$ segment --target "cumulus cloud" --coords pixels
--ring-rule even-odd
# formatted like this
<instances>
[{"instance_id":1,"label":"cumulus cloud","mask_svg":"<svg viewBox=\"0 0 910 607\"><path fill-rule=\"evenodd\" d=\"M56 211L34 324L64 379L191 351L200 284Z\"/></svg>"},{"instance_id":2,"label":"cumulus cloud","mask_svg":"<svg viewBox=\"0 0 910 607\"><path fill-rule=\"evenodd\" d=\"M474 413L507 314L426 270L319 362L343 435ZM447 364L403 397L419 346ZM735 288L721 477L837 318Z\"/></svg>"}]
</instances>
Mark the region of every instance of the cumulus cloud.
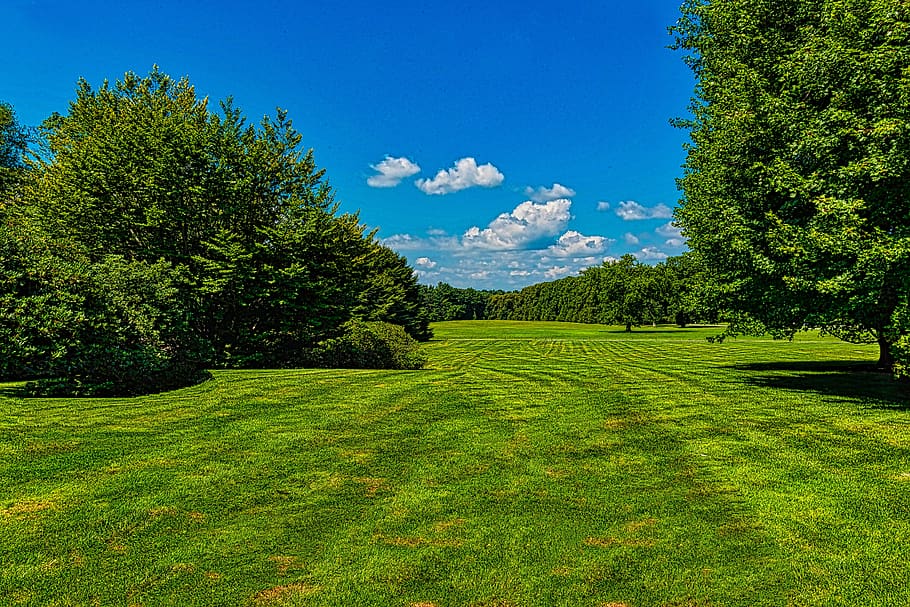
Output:
<instances>
[{"instance_id":1,"label":"cumulus cloud","mask_svg":"<svg viewBox=\"0 0 910 607\"><path fill-rule=\"evenodd\" d=\"M662 203L652 207L646 207L634 201L625 201L619 203L619 207L615 211L616 215L625 221L651 219L667 219L672 217L672 209Z\"/></svg>"},{"instance_id":2,"label":"cumulus cloud","mask_svg":"<svg viewBox=\"0 0 910 607\"><path fill-rule=\"evenodd\" d=\"M537 188L527 187L525 193L531 201L538 202L545 202L558 199L574 197L576 192L572 189L555 182L551 188L546 188L542 186Z\"/></svg>"},{"instance_id":3,"label":"cumulus cloud","mask_svg":"<svg viewBox=\"0 0 910 607\"><path fill-rule=\"evenodd\" d=\"M611 207L610 202L601 201L597 203L597 208L596 206L597 211L602 212L608 211Z\"/></svg>"},{"instance_id":4,"label":"cumulus cloud","mask_svg":"<svg viewBox=\"0 0 910 607\"><path fill-rule=\"evenodd\" d=\"M427 257L420 257L415 260L415 265L420 268L431 269L435 268L438 264L434 261Z\"/></svg>"},{"instance_id":5,"label":"cumulus cloud","mask_svg":"<svg viewBox=\"0 0 910 607\"><path fill-rule=\"evenodd\" d=\"M371 176L367 179L367 184L372 187L379 188L384 188L395 187L404 179L420 172L420 167L405 157L395 158L387 155L385 159L377 164L370 166L379 174Z\"/></svg>"},{"instance_id":6,"label":"cumulus cloud","mask_svg":"<svg viewBox=\"0 0 910 607\"><path fill-rule=\"evenodd\" d=\"M674 223L670 222L660 226L654 231L659 235L666 238L670 238L681 239L681 229L673 224Z\"/></svg>"},{"instance_id":7,"label":"cumulus cloud","mask_svg":"<svg viewBox=\"0 0 910 607\"><path fill-rule=\"evenodd\" d=\"M586 236L576 231L567 231L560 237L555 245L550 246L547 250L548 254L558 257L588 257L602 253L610 241L602 236Z\"/></svg>"},{"instance_id":8,"label":"cumulus cloud","mask_svg":"<svg viewBox=\"0 0 910 607\"><path fill-rule=\"evenodd\" d=\"M629 245L637 245L640 243L640 239L635 235L631 233L626 232L623 237L625 243Z\"/></svg>"},{"instance_id":9,"label":"cumulus cloud","mask_svg":"<svg viewBox=\"0 0 910 607\"><path fill-rule=\"evenodd\" d=\"M640 260L647 261L662 261L667 259L668 255L655 247L646 247L633 255Z\"/></svg>"},{"instance_id":10,"label":"cumulus cloud","mask_svg":"<svg viewBox=\"0 0 910 607\"><path fill-rule=\"evenodd\" d=\"M571 216L569 211L572 203L567 199L560 199L540 204L525 200L510 213L502 213L484 229L474 226L467 230L462 237L462 243L467 248L477 248L495 250L509 250L521 248L543 237L554 236L565 229Z\"/></svg>"},{"instance_id":11,"label":"cumulus cloud","mask_svg":"<svg viewBox=\"0 0 910 607\"><path fill-rule=\"evenodd\" d=\"M504 180L504 176L496 167L489 163L478 166L475 159L471 157L461 158L456 162L454 168L439 171L433 179L421 179L416 182L417 187L426 194L439 195L448 194L476 186L489 188L501 185Z\"/></svg>"},{"instance_id":12,"label":"cumulus cloud","mask_svg":"<svg viewBox=\"0 0 910 607\"><path fill-rule=\"evenodd\" d=\"M548 269L544 272L544 276L548 279L555 279L566 276L572 273L572 269L567 266L555 266Z\"/></svg>"},{"instance_id":13,"label":"cumulus cloud","mask_svg":"<svg viewBox=\"0 0 910 607\"><path fill-rule=\"evenodd\" d=\"M665 245L672 247L681 247L686 244L685 240L680 238L670 238L665 241Z\"/></svg>"}]
</instances>

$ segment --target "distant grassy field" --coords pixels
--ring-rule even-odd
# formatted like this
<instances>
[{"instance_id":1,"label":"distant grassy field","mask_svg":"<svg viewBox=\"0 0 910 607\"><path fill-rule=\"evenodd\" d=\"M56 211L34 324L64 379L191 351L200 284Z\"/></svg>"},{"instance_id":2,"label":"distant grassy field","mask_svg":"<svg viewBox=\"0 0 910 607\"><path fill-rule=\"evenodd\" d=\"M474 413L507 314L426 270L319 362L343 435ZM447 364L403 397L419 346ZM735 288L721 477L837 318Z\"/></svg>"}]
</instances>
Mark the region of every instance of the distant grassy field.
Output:
<instances>
[{"instance_id":1,"label":"distant grassy field","mask_svg":"<svg viewBox=\"0 0 910 607\"><path fill-rule=\"evenodd\" d=\"M647 328L627 334L617 327L536 323L439 323L427 370L411 372L301 370L219 372L204 385L159 396L118 400L29 400L0 395L0 605L121 605L535 606L910 605L910 400L902 385L865 370L876 350L807 335L791 343L746 338L715 345L704 340L718 329Z\"/></svg>"}]
</instances>

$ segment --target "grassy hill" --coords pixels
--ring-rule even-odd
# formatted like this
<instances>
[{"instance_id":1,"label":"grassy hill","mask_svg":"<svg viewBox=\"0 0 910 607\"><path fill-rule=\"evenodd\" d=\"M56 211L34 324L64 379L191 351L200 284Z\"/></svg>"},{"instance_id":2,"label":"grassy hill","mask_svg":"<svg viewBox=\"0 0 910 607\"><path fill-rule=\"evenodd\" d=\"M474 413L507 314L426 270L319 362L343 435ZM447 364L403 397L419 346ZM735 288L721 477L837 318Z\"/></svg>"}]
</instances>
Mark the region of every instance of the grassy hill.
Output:
<instances>
[{"instance_id":1,"label":"grassy hill","mask_svg":"<svg viewBox=\"0 0 910 607\"><path fill-rule=\"evenodd\" d=\"M647 328L628 334L618 327L537 323L461 322L436 324L427 370L406 372L309 370L219 371L211 382L172 393L135 399L41 400L0 396L0 605L284 605L517 606L910 605L910 396L888 378L868 371L877 350L804 334L792 343L745 338L709 345L712 328Z\"/></svg>"}]
</instances>

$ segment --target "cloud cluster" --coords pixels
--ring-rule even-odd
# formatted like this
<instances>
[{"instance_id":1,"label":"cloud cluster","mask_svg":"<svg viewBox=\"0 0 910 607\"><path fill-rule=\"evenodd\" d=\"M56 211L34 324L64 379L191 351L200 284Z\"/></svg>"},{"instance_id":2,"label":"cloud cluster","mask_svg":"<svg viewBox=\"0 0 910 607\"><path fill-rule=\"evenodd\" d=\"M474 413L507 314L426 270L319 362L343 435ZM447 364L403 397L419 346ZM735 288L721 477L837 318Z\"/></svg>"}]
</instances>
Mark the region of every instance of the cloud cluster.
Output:
<instances>
[{"instance_id":1,"label":"cloud cluster","mask_svg":"<svg viewBox=\"0 0 910 607\"><path fill-rule=\"evenodd\" d=\"M379 188L388 188L397 186L404 179L420 172L420 167L409 159L404 157L395 158L387 155L384 160L370 167L379 173L376 175L370 176L367 180L367 184L372 187Z\"/></svg>"},{"instance_id":2,"label":"cloud cluster","mask_svg":"<svg viewBox=\"0 0 910 607\"><path fill-rule=\"evenodd\" d=\"M561 235L555 245L550 246L547 250L547 254L557 257L574 257L578 258L595 256L603 253L608 245L612 241L602 236L585 236L576 231L570 230Z\"/></svg>"},{"instance_id":3,"label":"cloud cluster","mask_svg":"<svg viewBox=\"0 0 910 607\"><path fill-rule=\"evenodd\" d=\"M655 247L646 247L633 254L638 259L644 261L661 261L666 260L669 256Z\"/></svg>"},{"instance_id":4,"label":"cloud cluster","mask_svg":"<svg viewBox=\"0 0 910 607\"><path fill-rule=\"evenodd\" d=\"M526 201L517 206L511 213L503 213L496 218L484 229L475 226L468 229L461 238L464 247L494 250L509 250L523 248L544 237L556 235L565 229L571 217L570 212L571 202L567 199L559 199L540 204L530 201Z\"/></svg>"},{"instance_id":5,"label":"cloud cluster","mask_svg":"<svg viewBox=\"0 0 910 607\"><path fill-rule=\"evenodd\" d=\"M652 219L667 219L672 218L672 209L666 205L661 203L653 207L646 207L634 201L625 201L619 203L619 207L615 210L615 214L625 221Z\"/></svg>"},{"instance_id":6,"label":"cloud cluster","mask_svg":"<svg viewBox=\"0 0 910 607\"><path fill-rule=\"evenodd\" d=\"M616 241L605 236L589 235L570 229L573 189L555 182L550 186L528 187L523 190L528 199L494 218L486 225L474 225L459 235L432 228L423 235L397 234L383 240L383 244L397 251L409 251L415 271L423 282L430 283L441 281L457 286L478 286L490 288L519 288L531 284L577 274L585 269L615 258L605 254ZM452 168L441 170L431 179L418 179L414 184L427 195L443 195L474 187L496 187L503 183L504 175L492 164L479 165L472 156L457 161ZM637 249L633 254L642 261L652 262L667 260L669 253L686 246L679 229L670 221L643 233L624 232L621 237L625 247ZM648 207L631 200L612 205L602 200L595 205L599 212L609 211L625 221L672 219L672 209L663 203ZM421 169L407 158L389 157L373 167L377 172L368 182L375 187L392 187Z\"/></svg>"},{"instance_id":7,"label":"cloud cluster","mask_svg":"<svg viewBox=\"0 0 910 607\"><path fill-rule=\"evenodd\" d=\"M437 253L444 256L434 268L428 268L414 261L415 269L422 282L429 284L444 282L457 287L490 288L519 288L532 284L578 274L583 269L598 265L611 258L603 256L576 258L556 258L548 256L546 251L530 250L496 251L475 249L465 250L452 255Z\"/></svg>"},{"instance_id":8,"label":"cloud cluster","mask_svg":"<svg viewBox=\"0 0 910 607\"><path fill-rule=\"evenodd\" d=\"M457 161L454 167L447 170L440 170L433 179L421 179L416 182L417 187L426 194L435 195L443 195L459 191L476 186L489 188L501 185L504 180L504 176L496 167L489 163L478 166L476 160L470 156Z\"/></svg>"},{"instance_id":9,"label":"cloud cluster","mask_svg":"<svg viewBox=\"0 0 910 607\"><path fill-rule=\"evenodd\" d=\"M571 198L577 194L573 189L555 182L551 188L546 188L542 186L537 188L527 187L524 192L532 202L545 202L565 198Z\"/></svg>"}]
</instances>

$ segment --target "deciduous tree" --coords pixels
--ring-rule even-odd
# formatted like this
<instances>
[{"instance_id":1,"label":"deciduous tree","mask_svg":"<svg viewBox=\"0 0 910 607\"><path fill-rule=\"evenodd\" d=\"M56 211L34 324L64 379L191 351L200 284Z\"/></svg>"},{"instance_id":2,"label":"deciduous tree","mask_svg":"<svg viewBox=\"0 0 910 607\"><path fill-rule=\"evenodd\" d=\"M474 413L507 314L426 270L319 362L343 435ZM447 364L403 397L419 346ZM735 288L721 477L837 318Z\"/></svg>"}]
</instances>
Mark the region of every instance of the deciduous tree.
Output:
<instances>
[{"instance_id":1,"label":"deciduous tree","mask_svg":"<svg viewBox=\"0 0 910 607\"><path fill-rule=\"evenodd\" d=\"M846 339L878 341L881 367L890 368L894 361L894 346L909 329L903 324L910 294L910 5L892 0L688 0L676 30L677 44L698 77L691 119L681 122L692 132L682 185L683 197L677 217L695 255L711 272L721 304L746 313L745 319L784 337L807 327L821 327Z\"/></svg>"}]
</instances>

